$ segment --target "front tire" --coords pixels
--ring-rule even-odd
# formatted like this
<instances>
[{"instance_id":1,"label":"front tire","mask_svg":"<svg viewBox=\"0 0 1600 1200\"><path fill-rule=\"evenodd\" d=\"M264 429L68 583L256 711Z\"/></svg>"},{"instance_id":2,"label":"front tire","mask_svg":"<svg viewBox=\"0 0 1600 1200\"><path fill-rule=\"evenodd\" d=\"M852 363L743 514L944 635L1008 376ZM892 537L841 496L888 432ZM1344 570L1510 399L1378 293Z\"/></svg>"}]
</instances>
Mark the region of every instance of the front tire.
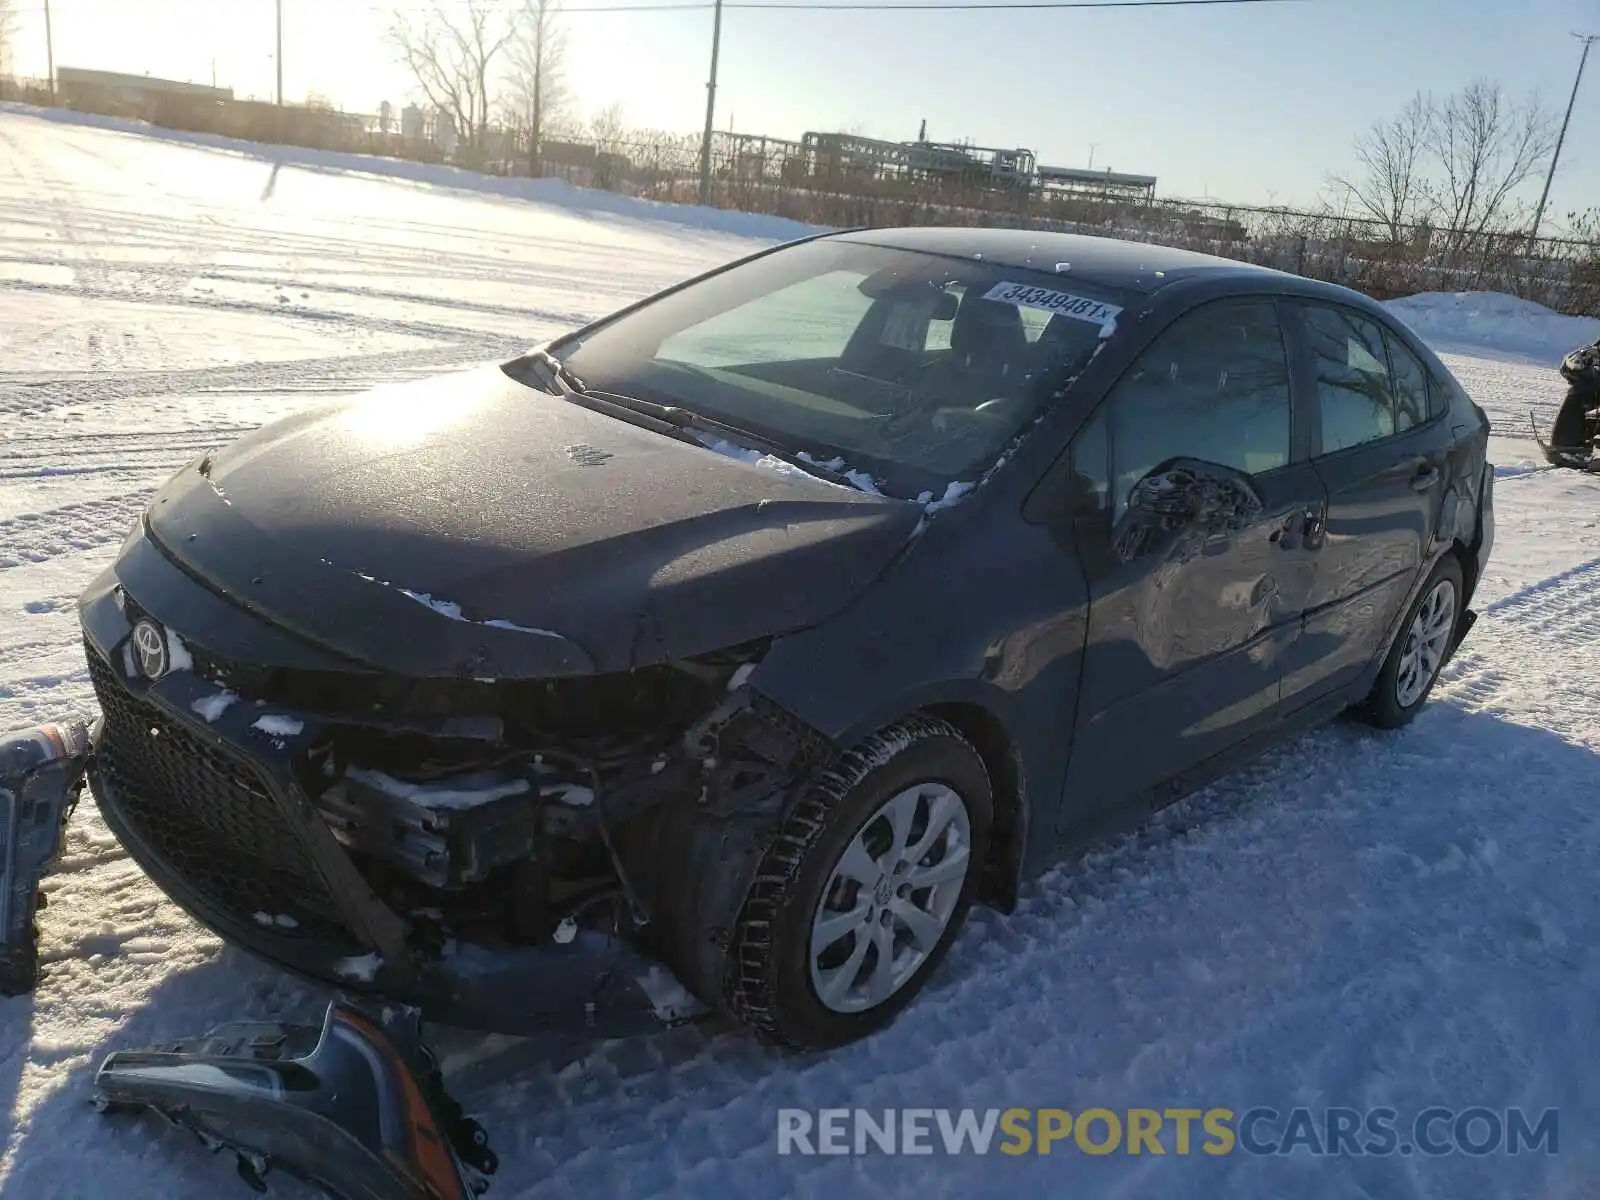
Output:
<instances>
[{"instance_id":1,"label":"front tire","mask_svg":"<svg viewBox=\"0 0 1600 1200\"><path fill-rule=\"evenodd\" d=\"M952 726L919 716L882 730L818 773L807 785L764 856L735 928L724 1000L729 1011L767 1041L802 1049L827 1049L857 1040L889 1024L913 999L942 961L969 912L987 856L994 809L991 784L981 756Z\"/></svg>"},{"instance_id":2,"label":"front tire","mask_svg":"<svg viewBox=\"0 0 1600 1200\"><path fill-rule=\"evenodd\" d=\"M1366 722L1379 728L1394 729L1409 724L1423 707L1448 656L1461 613L1465 593L1462 570L1454 555L1446 555L1436 566L1411 607L1370 694L1358 713Z\"/></svg>"}]
</instances>

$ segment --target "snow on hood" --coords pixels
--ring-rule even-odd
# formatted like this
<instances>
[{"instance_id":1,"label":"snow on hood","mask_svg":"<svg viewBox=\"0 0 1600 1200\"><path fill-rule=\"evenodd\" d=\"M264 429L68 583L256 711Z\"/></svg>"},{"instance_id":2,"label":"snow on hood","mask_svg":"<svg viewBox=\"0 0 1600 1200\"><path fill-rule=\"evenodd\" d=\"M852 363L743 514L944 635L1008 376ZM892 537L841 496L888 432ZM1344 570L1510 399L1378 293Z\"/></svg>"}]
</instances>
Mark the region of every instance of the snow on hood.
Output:
<instances>
[{"instance_id":1,"label":"snow on hood","mask_svg":"<svg viewBox=\"0 0 1600 1200\"><path fill-rule=\"evenodd\" d=\"M552 638L560 638L564 636L552 630L520 625L502 618L476 620L465 616L461 605L453 601L438 599L428 593L415 591L356 570L356 575L363 580L393 589L402 595L452 621Z\"/></svg>"},{"instance_id":2,"label":"snow on hood","mask_svg":"<svg viewBox=\"0 0 1600 1200\"><path fill-rule=\"evenodd\" d=\"M979 479L971 481L952 480L937 497L931 490L919 494L915 502L923 508L926 517L953 506L987 480L1008 459L1012 446ZM702 444L719 454L769 468L784 474L811 475L793 464L765 453L722 439L699 435ZM808 452L800 451L796 457L821 469L841 475L857 490L873 496L884 496L875 477L864 471L849 467L846 459L838 456L823 461ZM919 522L914 532L920 532L924 522Z\"/></svg>"}]
</instances>

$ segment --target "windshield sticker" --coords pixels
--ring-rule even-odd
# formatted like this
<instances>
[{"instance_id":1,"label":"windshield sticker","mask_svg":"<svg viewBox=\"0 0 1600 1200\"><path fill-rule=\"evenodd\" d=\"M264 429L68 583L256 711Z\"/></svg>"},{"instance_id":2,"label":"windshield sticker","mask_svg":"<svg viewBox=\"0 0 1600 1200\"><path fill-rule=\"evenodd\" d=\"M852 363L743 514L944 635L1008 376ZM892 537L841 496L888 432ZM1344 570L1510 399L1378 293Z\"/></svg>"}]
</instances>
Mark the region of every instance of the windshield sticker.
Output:
<instances>
[{"instance_id":1,"label":"windshield sticker","mask_svg":"<svg viewBox=\"0 0 1600 1200\"><path fill-rule=\"evenodd\" d=\"M985 299L1010 303L1022 307L1041 310L1104 326L1113 323L1122 310L1120 307L1082 296L1021 283L1002 281L985 293Z\"/></svg>"}]
</instances>

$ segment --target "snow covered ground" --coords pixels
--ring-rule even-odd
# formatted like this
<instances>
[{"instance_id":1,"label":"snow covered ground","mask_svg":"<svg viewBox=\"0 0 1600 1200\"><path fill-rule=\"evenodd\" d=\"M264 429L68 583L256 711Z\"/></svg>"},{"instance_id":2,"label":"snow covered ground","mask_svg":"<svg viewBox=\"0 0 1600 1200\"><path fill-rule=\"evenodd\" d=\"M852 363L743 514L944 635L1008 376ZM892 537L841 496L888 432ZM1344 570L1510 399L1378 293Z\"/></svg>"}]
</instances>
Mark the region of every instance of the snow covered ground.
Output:
<instances>
[{"instance_id":1,"label":"snow covered ground","mask_svg":"<svg viewBox=\"0 0 1600 1200\"><path fill-rule=\"evenodd\" d=\"M503 1163L490 1197L708 1195L1428 1196L1590 1196L1600 1173L1597 994L1600 990L1600 689L1600 480L1540 469L1523 434L1530 405L1547 425L1562 391L1553 363L1590 331L1510 303L1428 296L1399 307L1448 357L1500 428L1499 545L1479 603L1486 613L1428 711L1398 737L1338 726L1308 736L1167 814L1153 827L1032 883L1013 917L978 913L930 991L887 1033L827 1057L777 1056L721 1024L595 1047L578 1061L547 1063L539 1048L452 1032L444 1035L459 1093L489 1128ZM108 559L148 491L197 452L330 394L492 358L751 247L760 222L586 199L568 188L532 203L450 174L384 180L303 151L203 146L0 109L0 728L59 715L91 698L72 611L75 594ZM42 921L45 977L35 996L0 1002L0 1104L12 1115L0 1172L5 1196L184 1200L243 1193L229 1163L151 1125L95 1117L86 1104L93 1068L109 1050L199 1031L223 1019L317 1014L323 999L226 947L184 917L133 867L86 801L75 817ZM781 1107L1251 1108L1330 1107L1560 1109L1558 1154L1423 1157L1087 1156L1064 1145L1047 1157L779 1157L775 1130Z\"/></svg>"}]
</instances>

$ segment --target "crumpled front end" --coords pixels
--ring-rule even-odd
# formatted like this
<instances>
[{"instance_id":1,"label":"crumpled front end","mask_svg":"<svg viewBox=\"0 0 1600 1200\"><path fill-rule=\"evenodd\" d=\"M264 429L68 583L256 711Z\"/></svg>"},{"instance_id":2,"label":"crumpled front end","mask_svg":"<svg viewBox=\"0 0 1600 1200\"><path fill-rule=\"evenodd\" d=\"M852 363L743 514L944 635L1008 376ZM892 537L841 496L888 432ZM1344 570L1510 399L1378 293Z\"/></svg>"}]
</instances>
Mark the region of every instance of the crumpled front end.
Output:
<instances>
[{"instance_id":1,"label":"crumpled front end","mask_svg":"<svg viewBox=\"0 0 1600 1200\"><path fill-rule=\"evenodd\" d=\"M347 990L415 1002L433 1019L508 1032L625 1033L695 1016L705 1007L663 962L699 936L683 930L704 915L678 912L669 862L672 828L714 819L777 787L807 751L807 731L755 715L761 702L742 684L762 645L618 673L523 681L404 678L354 667L298 645L201 586L137 536L80 602L88 662L103 714L90 779L108 824L143 868L180 904L227 939L298 973ZM729 897L737 893L737 864L729 863Z\"/></svg>"}]
</instances>

